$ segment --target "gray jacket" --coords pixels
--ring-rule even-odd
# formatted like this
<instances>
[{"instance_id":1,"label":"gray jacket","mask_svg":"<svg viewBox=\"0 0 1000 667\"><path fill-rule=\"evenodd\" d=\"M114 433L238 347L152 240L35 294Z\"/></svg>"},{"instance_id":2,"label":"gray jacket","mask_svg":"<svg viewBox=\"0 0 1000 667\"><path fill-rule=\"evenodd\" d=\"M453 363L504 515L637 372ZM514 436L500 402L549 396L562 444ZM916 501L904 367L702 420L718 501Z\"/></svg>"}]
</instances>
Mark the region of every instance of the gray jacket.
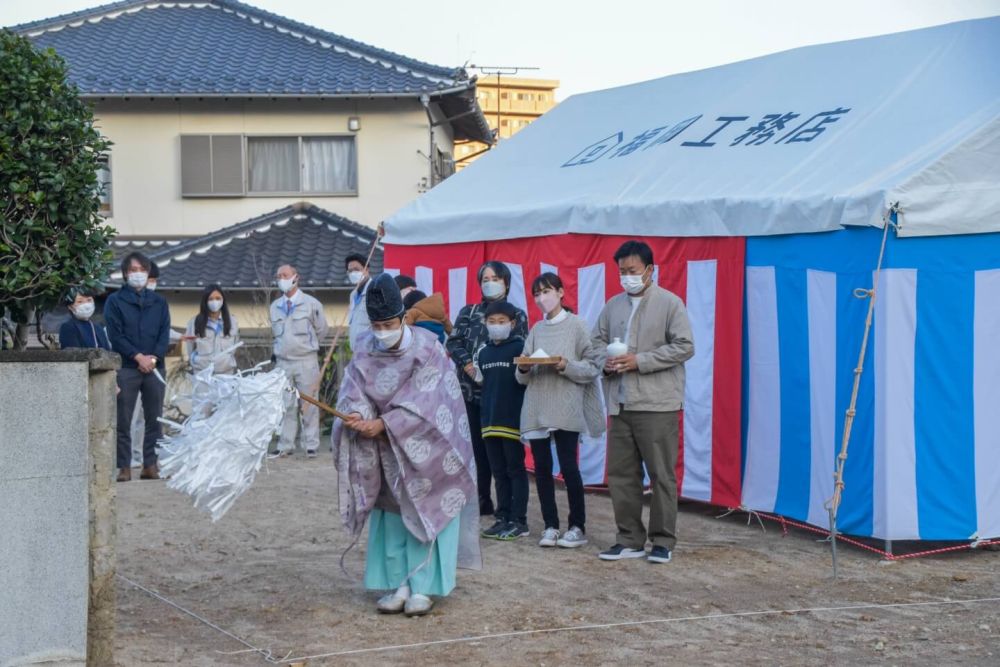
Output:
<instances>
[{"instance_id":1,"label":"gray jacket","mask_svg":"<svg viewBox=\"0 0 1000 667\"><path fill-rule=\"evenodd\" d=\"M213 326L206 324L205 335L184 342L184 348L188 355L193 372L198 372L210 366L214 367L213 374L234 374L238 368L234 351L224 355L219 354L236 345L239 341L239 331L237 317L230 315L230 336L224 336L224 330L217 333ZM195 336L195 315L188 323L185 334L189 336Z\"/></svg>"},{"instance_id":2,"label":"gray jacket","mask_svg":"<svg viewBox=\"0 0 1000 667\"><path fill-rule=\"evenodd\" d=\"M274 341L274 354L277 359L292 360L315 358L321 342L327 334L328 327L323 308L319 301L313 297L304 293L299 290L292 299L293 307L290 313L286 312L286 298L283 294L270 305L270 316Z\"/></svg>"},{"instance_id":3,"label":"gray jacket","mask_svg":"<svg viewBox=\"0 0 1000 667\"><path fill-rule=\"evenodd\" d=\"M602 311L593 333L593 343L602 351L601 366L607 358L606 346L617 337L627 343L630 352L636 355L638 372L604 374L605 399L610 416L620 412L619 387L624 382L625 410L634 411L669 412L683 409L685 377L684 363L694 355L693 337L684 304L678 296L654 284L644 294L634 316L628 341L624 340L632 307L627 293L622 293L610 299Z\"/></svg>"}]
</instances>

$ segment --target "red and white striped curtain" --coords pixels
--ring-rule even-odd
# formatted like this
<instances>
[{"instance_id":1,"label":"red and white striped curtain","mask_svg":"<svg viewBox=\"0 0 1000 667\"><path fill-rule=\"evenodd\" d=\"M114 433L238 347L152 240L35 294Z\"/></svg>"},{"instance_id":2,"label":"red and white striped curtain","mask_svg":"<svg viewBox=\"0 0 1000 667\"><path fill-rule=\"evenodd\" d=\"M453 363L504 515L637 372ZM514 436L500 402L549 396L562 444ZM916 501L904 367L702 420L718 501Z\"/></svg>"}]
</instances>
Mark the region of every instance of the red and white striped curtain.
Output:
<instances>
[{"instance_id":1,"label":"red and white striped curtain","mask_svg":"<svg viewBox=\"0 0 1000 667\"><path fill-rule=\"evenodd\" d=\"M745 241L741 238L643 238L653 249L658 284L685 299L695 339L695 355L686 365L685 409L682 419L681 451L677 470L680 495L722 506L736 506L740 503L742 335ZM567 234L543 237L424 246L386 245L385 252L386 271L414 276L420 291L442 293L453 321L463 305L481 298L475 275L482 263L492 259L504 262L513 274L509 300L526 311L532 325L542 317L527 290L534 278L547 270L558 274L565 285L565 303L593 327L606 301L621 290L613 252L630 237ZM606 484L606 446L604 438L583 437L580 464L585 484Z\"/></svg>"}]
</instances>

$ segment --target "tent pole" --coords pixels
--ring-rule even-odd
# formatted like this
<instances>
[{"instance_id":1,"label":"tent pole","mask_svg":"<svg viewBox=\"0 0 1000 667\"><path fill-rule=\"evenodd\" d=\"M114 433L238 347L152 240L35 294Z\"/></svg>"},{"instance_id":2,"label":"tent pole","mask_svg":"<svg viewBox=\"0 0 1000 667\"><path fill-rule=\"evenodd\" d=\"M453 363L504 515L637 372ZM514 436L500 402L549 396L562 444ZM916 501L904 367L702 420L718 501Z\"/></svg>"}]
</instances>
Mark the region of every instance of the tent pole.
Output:
<instances>
[{"instance_id":1,"label":"tent pole","mask_svg":"<svg viewBox=\"0 0 1000 667\"><path fill-rule=\"evenodd\" d=\"M857 298L869 300L863 336L857 364L854 370L853 388L849 405L846 411L840 452L837 457L834 479L833 495L827 504L830 520L830 537L834 579L838 576L836 543L837 539L837 515L843 492L844 484L843 474L847 458L848 446L856 412L856 406L864 364L873 318L879 278L883 262L889 229L893 224L893 219L898 213L898 203L892 203L883 217L883 235L877 265L874 273L873 284L870 290L859 288L853 292Z\"/></svg>"},{"instance_id":2,"label":"tent pole","mask_svg":"<svg viewBox=\"0 0 1000 667\"><path fill-rule=\"evenodd\" d=\"M836 516L835 511L831 505L829 512L830 522L830 536L831 546L832 566L834 579L837 579L838 575L837 544L837 539Z\"/></svg>"}]
</instances>

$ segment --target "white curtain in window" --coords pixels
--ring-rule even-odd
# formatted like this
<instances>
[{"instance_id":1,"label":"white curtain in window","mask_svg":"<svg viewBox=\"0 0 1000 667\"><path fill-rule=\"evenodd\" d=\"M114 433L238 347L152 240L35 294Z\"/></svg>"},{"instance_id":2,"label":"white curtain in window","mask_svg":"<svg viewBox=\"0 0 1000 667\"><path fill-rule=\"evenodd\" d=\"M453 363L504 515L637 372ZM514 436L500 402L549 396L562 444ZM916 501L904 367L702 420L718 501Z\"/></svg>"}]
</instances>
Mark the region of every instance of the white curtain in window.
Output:
<instances>
[{"instance_id":1,"label":"white curtain in window","mask_svg":"<svg viewBox=\"0 0 1000 667\"><path fill-rule=\"evenodd\" d=\"M298 157L298 137L279 137L261 138L253 137L247 139L249 171L249 191L254 192L298 192L300 165Z\"/></svg>"},{"instance_id":2,"label":"white curtain in window","mask_svg":"<svg viewBox=\"0 0 1000 667\"><path fill-rule=\"evenodd\" d=\"M303 138L303 191L330 193L353 192L357 191L357 174L355 142L353 137L315 137Z\"/></svg>"}]
</instances>

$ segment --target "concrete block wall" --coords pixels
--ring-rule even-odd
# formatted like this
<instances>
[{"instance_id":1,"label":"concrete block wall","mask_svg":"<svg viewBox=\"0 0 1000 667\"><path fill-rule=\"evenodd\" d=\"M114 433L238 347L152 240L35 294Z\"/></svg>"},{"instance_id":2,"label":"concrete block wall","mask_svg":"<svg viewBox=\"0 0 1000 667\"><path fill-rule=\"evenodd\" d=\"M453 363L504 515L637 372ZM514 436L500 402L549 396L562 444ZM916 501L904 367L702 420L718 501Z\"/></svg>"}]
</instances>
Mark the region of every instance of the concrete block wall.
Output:
<instances>
[{"instance_id":1,"label":"concrete block wall","mask_svg":"<svg viewBox=\"0 0 1000 667\"><path fill-rule=\"evenodd\" d=\"M57 351L0 352L0 494L0 634L0 665L45 664L113 665L115 535L113 469L115 402L115 374L119 357L95 350Z\"/></svg>"}]
</instances>

